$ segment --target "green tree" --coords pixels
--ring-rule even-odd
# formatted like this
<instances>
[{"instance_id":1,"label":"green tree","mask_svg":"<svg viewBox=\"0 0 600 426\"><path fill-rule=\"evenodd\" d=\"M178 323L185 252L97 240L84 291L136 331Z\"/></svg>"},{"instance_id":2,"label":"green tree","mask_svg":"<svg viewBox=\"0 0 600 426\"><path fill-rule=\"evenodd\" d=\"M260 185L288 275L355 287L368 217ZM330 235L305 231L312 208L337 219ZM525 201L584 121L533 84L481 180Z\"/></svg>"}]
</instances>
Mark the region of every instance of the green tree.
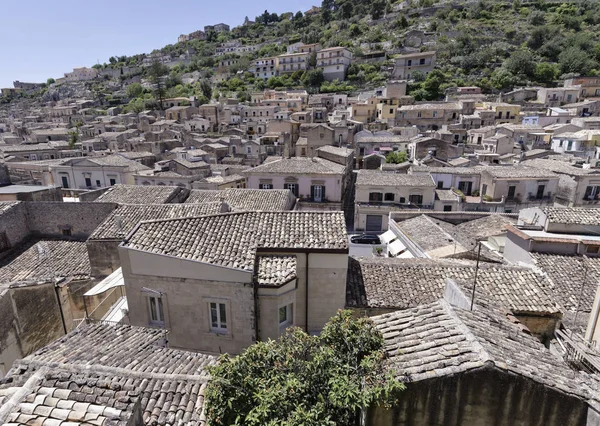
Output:
<instances>
[{"instance_id":1,"label":"green tree","mask_svg":"<svg viewBox=\"0 0 600 426\"><path fill-rule=\"evenodd\" d=\"M386 157L386 163L400 164L408 161L407 153L403 151L398 151L394 152L390 152Z\"/></svg>"},{"instance_id":2,"label":"green tree","mask_svg":"<svg viewBox=\"0 0 600 426\"><path fill-rule=\"evenodd\" d=\"M317 70L312 70L306 73L305 74L303 80L304 84L311 87L319 87L325 81L323 71L322 69L315 69Z\"/></svg>"},{"instance_id":3,"label":"green tree","mask_svg":"<svg viewBox=\"0 0 600 426\"><path fill-rule=\"evenodd\" d=\"M76 145L79 141L79 129L77 129L69 132L68 133L69 137L68 144L69 149L74 149Z\"/></svg>"},{"instance_id":4,"label":"green tree","mask_svg":"<svg viewBox=\"0 0 600 426\"><path fill-rule=\"evenodd\" d=\"M51 78L48 78L46 83L48 86L55 83L55 79Z\"/></svg>"},{"instance_id":5,"label":"green tree","mask_svg":"<svg viewBox=\"0 0 600 426\"><path fill-rule=\"evenodd\" d=\"M143 92L143 88L141 84L139 83L133 83L126 87L126 93L129 98L136 98L140 96Z\"/></svg>"},{"instance_id":6,"label":"green tree","mask_svg":"<svg viewBox=\"0 0 600 426\"><path fill-rule=\"evenodd\" d=\"M491 83L493 87L498 90L508 90L513 88L517 84L518 80L511 72L506 69L502 68L498 68L491 74Z\"/></svg>"},{"instance_id":7,"label":"green tree","mask_svg":"<svg viewBox=\"0 0 600 426\"><path fill-rule=\"evenodd\" d=\"M383 362L384 356L382 336L369 318L355 319L350 311L342 311L331 319L319 336L311 336L298 328L293 328L277 341L271 340L254 344L238 357L221 356L217 365L210 368L211 379L206 391L206 403L207 423L214 426L223 425L244 425L248 426L277 425L297 426L304 425L328 425L351 426L357 424L362 411L375 404L389 407L395 401L405 386L384 370Z\"/></svg>"},{"instance_id":8,"label":"green tree","mask_svg":"<svg viewBox=\"0 0 600 426\"><path fill-rule=\"evenodd\" d=\"M505 61L503 65L511 74L516 75L523 75L529 77L533 77L536 69L536 63L533 58L532 52L527 50L517 50Z\"/></svg>"},{"instance_id":9,"label":"green tree","mask_svg":"<svg viewBox=\"0 0 600 426\"><path fill-rule=\"evenodd\" d=\"M576 47L569 47L561 52L558 57L560 69L563 74L572 73L577 73L581 75L586 75L598 64L590 58L590 54Z\"/></svg>"},{"instance_id":10,"label":"green tree","mask_svg":"<svg viewBox=\"0 0 600 426\"><path fill-rule=\"evenodd\" d=\"M151 83L153 84L156 98L160 109L163 110L163 101L165 97L166 92L166 88L165 77L169 72L169 68L165 65L158 62L159 61L154 61L148 69L148 77Z\"/></svg>"},{"instance_id":11,"label":"green tree","mask_svg":"<svg viewBox=\"0 0 600 426\"><path fill-rule=\"evenodd\" d=\"M372 19L377 20L383 17L386 7L386 1L384 0L373 0L371 4L371 8L370 12L371 12Z\"/></svg>"},{"instance_id":12,"label":"green tree","mask_svg":"<svg viewBox=\"0 0 600 426\"><path fill-rule=\"evenodd\" d=\"M199 83L202 94L205 97L210 101L212 98L213 89L210 83L207 79L202 79Z\"/></svg>"},{"instance_id":13,"label":"green tree","mask_svg":"<svg viewBox=\"0 0 600 426\"><path fill-rule=\"evenodd\" d=\"M557 66L553 64L543 62L537 64L535 74L535 81L548 85L552 84L557 77L559 72Z\"/></svg>"}]
</instances>

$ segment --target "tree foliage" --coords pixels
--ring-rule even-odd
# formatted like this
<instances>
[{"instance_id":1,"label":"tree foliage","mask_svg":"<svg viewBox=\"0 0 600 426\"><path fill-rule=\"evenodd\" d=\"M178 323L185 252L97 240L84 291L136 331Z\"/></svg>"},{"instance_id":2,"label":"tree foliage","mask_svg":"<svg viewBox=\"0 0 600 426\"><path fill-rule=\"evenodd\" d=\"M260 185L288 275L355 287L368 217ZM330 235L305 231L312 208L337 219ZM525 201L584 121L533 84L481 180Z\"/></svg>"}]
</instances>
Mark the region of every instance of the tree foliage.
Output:
<instances>
[{"instance_id":1,"label":"tree foliage","mask_svg":"<svg viewBox=\"0 0 600 426\"><path fill-rule=\"evenodd\" d=\"M140 83L133 83L128 86L127 85L126 93L129 98L136 98L142 95L144 89Z\"/></svg>"},{"instance_id":2,"label":"tree foliage","mask_svg":"<svg viewBox=\"0 0 600 426\"><path fill-rule=\"evenodd\" d=\"M395 152L391 152L387 154L386 159L386 163L399 164L403 163L408 161L408 157L406 152L402 151L397 151Z\"/></svg>"},{"instance_id":3,"label":"tree foliage","mask_svg":"<svg viewBox=\"0 0 600 426\"><path fill-rule=\"evenodd\" d=\"M332 425L351 426L356 425L360 411L374 404L390 406L405 387L383 369L383 338L369 318L355 319L349 311L341 311L326 325L320 336L311 336L297 328L291 328L280 340L256 343L236 358L224 354L216 366L210 368L211 378L206 393L207 420L210 425L241 425L252 426L275 425L298 426L303 425L328 426Z\"/></svg>"}]
</instances>

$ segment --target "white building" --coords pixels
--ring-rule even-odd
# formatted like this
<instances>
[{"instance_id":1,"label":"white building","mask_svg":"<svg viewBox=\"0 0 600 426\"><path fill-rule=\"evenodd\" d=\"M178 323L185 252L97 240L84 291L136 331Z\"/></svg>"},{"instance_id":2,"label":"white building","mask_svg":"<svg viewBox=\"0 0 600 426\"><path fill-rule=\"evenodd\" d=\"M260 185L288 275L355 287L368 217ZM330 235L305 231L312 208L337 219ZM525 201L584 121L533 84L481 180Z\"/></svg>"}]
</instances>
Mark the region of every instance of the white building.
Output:
<instances>
[{"instance_id":1,"label":"white building","mask_svg":"<svg viewBox=\"0 0 600 426\"><path fill-rule=\"evenodd\" d=\"M352 53L347 49L343 47L332 47L334 48L323 49L317 53L317 66L323 70L325 80L330 81L336 80L343 81L346 75L346 72L350 65L352 60Z\"/></svg>"}]
</instances>

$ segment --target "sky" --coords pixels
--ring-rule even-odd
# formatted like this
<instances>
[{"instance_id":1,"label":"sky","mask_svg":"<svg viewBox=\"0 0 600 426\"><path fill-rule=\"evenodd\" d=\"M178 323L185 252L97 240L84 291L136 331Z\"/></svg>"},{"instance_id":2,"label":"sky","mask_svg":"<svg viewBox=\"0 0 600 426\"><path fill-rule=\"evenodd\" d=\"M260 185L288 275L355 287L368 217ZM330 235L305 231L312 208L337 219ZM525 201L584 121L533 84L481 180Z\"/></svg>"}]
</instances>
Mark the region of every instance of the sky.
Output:
<instances>
[{"instance_id":1,"label":"sky","mask_svg":"<svg viewBox=\"0 0 600 426\"><path fill-rule=\"evenodd\" d=\"M242 24L246 15L252 20L266 9L271 13L306 11L313 5L320 5L321 0L180 0L176 1L158 0L0 0L0 87L11 87L14 80L25 82L45 82L49 77L57 78L76 67L87 66L107 62L109 57L145 53L176 42L179 35L189 33L208 25L222 22L234 27Z\"/></svg>"}]
</instances>

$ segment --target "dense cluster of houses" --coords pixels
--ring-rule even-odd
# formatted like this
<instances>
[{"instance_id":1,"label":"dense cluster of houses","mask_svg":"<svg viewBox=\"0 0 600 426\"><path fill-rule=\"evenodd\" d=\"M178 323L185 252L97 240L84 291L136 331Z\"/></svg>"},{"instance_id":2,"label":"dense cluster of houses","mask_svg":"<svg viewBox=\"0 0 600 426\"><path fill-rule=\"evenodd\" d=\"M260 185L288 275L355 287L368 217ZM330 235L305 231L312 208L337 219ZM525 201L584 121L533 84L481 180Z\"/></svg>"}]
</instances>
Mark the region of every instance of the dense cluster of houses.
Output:
<instances>
[{"instance_id":1,"label":"dense cluster of houses","mask_svg":"<svg viewBox=\"0 0 600 426\"><path fill-rule=\"evenodd\" d=\"M526 88L491 98L475 87L453 88L444 102L417 102L406 93L407 80L435 69L435 51L402 54L386 87L354 94L309 94L303 90L268 90L251 94L249 103L221 97L201 106L195 98L164 99L165 109L123 114L118 106L106 109L89 99L73 99L0 111L0 376L0 424L52 424L205 424L203 394L210 377L204 371L222 353L237 355L257 341L279 338L292 325L316 334L339 308L372 317L385 340L386 368L407 384L407 390L392 409L375 408L367 414L372 425L495 424L600 425L599 279L600 256L600 79L591 76L567 80L563 88ZM312 53L328 79L343 78L352 58L345 49L298 44L279 57L258 59L252 66L262 79L305 68ZM361 246L348 237L358 231L378 235L379 245ZM65 78L86 79L89 73L79 68ZM228 31L216 25L204 31Z\"/></svg>"}]
</instances>

